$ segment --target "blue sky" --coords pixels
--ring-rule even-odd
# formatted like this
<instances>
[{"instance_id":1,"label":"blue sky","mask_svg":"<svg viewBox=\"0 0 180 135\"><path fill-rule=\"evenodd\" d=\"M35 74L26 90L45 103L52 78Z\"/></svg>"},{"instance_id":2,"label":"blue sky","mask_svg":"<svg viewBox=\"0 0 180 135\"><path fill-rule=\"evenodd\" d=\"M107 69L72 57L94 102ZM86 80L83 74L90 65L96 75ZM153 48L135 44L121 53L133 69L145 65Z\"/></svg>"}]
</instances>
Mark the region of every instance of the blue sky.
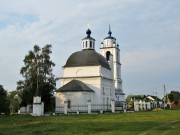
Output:
<instances>
[{"instance_id":1,"label":"blue sky","mask_svg":"<svg viewBox=\"0 0 180 135\"><path fill-rule=\"evenodd\" d=\"M56 65L54 69L54 73L57 77L61 76L62 72L61 68L65 63L67 59L72 53L81 49L81 39L85 37L85 32L87 28L87 24L90 23L90 28L92 31L92 37L96 39L96 51L99 52L100 43L107 35L108 29L108 25L111 24L113 36L116 37L120 46L121 54L123 89L126 95L131 94L152 94L156 92L161 98L163 94L163 85L166 84L168 93L172 90L180 90L180 7L180 0L95 0L75 0L71 1L59 0L38 0L34 1L30 0L0 0L0 51L1 49L0 58L0 82L4 87L5 89L12 90L16 89L16 82L23 77L19 74L20 69L23 65L23 60L28 51L32 49L36 43L42 47L47 44L53 44L53 50L52 59ZM57 87L60 87L60 82L57 82Z\"/></svg>"}]
</instances>

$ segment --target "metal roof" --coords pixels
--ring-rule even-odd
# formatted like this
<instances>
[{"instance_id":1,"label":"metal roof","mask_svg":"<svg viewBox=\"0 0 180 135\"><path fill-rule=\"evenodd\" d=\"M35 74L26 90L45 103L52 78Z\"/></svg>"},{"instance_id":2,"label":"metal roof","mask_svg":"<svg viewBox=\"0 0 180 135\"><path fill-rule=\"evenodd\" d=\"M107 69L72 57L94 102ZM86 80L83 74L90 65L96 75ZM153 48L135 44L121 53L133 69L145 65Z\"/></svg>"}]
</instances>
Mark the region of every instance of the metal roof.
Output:
<instances>
[{"instance_id":1,"label":"metal roof","mask_svg":"<svg viewBox=\"0 0 180 135\"><path fill-rule=\"evenodd\" d=\"M68 59L65 65L63 66L66 67L71 67L86 66L96 66L100 65L107 68L110 68L109 64L105 57L98 53L93 49L84 49L84 50L73 53Z\"/></svg>"},{"instance_id":2,"label":"metal roof","mask_svg":"<svg viewBox=\"0 0 180 135\"><path fill-rule=\"evenodd\" d=\"M71 81L60 88L55 91L57 92L95 92L85 84L82 82L78 80L73 80Z\"/></svg>"}]
</instances>

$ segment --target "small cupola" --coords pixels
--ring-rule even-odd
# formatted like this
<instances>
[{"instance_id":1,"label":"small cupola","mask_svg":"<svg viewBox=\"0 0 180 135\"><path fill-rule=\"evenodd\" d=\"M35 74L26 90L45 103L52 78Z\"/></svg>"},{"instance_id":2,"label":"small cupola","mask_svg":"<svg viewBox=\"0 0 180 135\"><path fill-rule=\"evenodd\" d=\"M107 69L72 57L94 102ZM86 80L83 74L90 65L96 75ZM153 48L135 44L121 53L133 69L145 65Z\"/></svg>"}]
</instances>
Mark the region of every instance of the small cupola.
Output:
<instances>
[{"instance_id":1,"label":"small cupola","mask_svg":"<svg viewBox=\"0 0 180 135\"><path fill-rule=\"evenodd\" d=\"M86 30L87 38L86 36L83 40L82 38L82 47L83 51L85 49L94 49L95 47L95 39L91 37L91 30L88 28L87 32Z\"/></svg>"},{"instance_id":2,"label":"small cupola","mask_svg":"<svg viewBox=\"0 0 180 135\"><path fill-rule=\"evenodd\" d=\"M116 45L116 38L115 38L111 36L112 34L110 24L109 26L108 37L104 38L103 45L100 46L105 47L115 47Z\"/></svg>"}]
</instances>

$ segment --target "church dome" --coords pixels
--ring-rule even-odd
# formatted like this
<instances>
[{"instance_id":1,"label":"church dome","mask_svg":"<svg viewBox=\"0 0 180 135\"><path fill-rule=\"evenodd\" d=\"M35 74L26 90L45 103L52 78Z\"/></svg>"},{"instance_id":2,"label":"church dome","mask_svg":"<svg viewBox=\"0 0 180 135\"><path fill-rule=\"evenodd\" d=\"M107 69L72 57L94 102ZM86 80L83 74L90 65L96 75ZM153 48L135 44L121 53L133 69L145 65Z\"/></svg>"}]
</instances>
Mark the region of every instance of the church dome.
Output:
<instances>
[{"instance_id":1,"label":"church dome","mask_svg":"<svg viewBox=\"0 0 180 135\"><path fill-rule=\"evenodd\" d=\"M65 65L63 66L66 67L71 67L86 66L96 66L100 65L107 68L110 68L109 65L108 61L105 58L105 57L98 53L94 50L93 49L87 50L89 49L85 50L87 49L80 51L79 51L72 54L68 59Z\"/></svg>"}]
</instances>

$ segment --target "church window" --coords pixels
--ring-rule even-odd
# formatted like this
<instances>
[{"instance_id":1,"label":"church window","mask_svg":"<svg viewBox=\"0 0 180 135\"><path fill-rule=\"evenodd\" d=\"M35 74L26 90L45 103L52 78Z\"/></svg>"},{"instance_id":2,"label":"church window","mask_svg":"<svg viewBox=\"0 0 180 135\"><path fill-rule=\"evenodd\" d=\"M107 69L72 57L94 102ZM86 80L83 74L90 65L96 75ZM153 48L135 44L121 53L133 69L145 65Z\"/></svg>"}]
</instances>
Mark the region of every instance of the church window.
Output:
<instances>
[{"instance_id":1,"label":"church window","mask_svg":"<svg viewBox=\"0 0 180 135\"><path fill-rule=\"evenodd\" d=\"M117 51L117 61L119 61L119 56Z\"/></svg>"},{"instance_id":2,"label":"church window","mask_svg":"<svg viewBox=\"0 0 180 135\"><path fill-rule=\"evenodd\" d=\"M107 96L107 108L109 103L109 98ZM108 111L108 108L107 109Z\"/></svg>"},{"instance_id":3,"label":"church window","mask_svg":"<svg viewBox=\"0 0 180 135\"><path fill-rule=\"evenodd\" d=\"M71 106L71 102L72 101L68 100L68 107L70 110Z\"/></svg>"},{"instance_id":4,"label":"church window","mask_svg":"<svg viewBox=\"0 0 180 135\"><path fill-rule=\"evenodd\" d=\"M107 51L106 54L106 58L108 62L110 59L110 51Z\"/></svg>"},{"instance_id":5,"label":"church window","mask_svg":"<svg viewBox=\"0 0 180 135\"><path fill-rule=\"evenodd\" d=\"M105 91L103 86L103 94L105 94Z\"/></svg>"},{"instance_id":6,"label":"church window","mask_svg":"<svg viewBox=\"0 0 180 135\"><path fill-rule=\"evenodd\" d=\"M92 48L92 41L90 41L90 48Z\"/></svg>"},{"instance_id":7,"label":"church window","mask_svg":"<svg viewBox=\"0 0 180 135\"><path fill-rule=\"evenodd\" d=\"M86 49L87 47L87 40L86 42Z\"/></svg>"},{"instance_id":8,"label":"church window","mask_svg":"<svg viewBox=\"0 0 180 135\"><path fill-rule=\"evenodd\" d=\"M112 90L110 88L110 95L112 95Z\"/></svg>"}]
</instances>

